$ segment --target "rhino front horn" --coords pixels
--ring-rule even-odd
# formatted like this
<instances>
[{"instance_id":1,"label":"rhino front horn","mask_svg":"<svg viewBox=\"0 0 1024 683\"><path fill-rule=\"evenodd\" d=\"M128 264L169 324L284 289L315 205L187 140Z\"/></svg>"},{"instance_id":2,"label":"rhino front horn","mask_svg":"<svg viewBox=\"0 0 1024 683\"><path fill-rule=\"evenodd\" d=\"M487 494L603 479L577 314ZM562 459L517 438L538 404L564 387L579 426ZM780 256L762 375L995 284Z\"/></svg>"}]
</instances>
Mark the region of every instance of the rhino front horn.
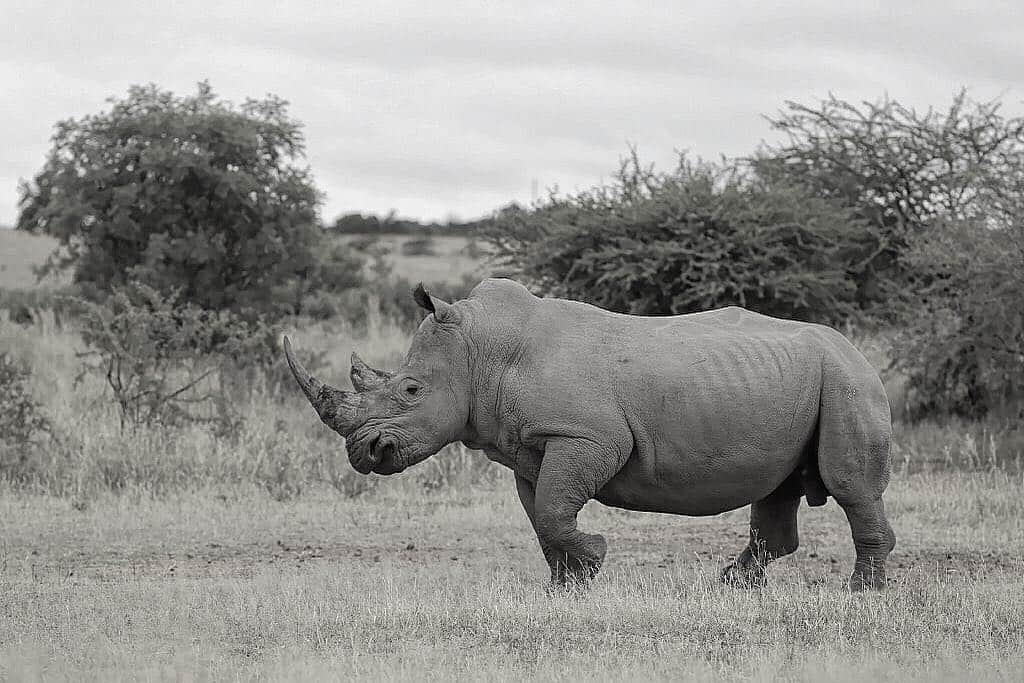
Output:
<instances>
[{"instance_id":1,"label":"rhino front horn","mask_svg":"<svg viewBox=\"0 0 1024 683\"><path fill-rule=\"evenodd\" d=\"M289 367L299 386L324 423L344 437L349 436L359 425L358 418L359 398L354 393L342 391L321 382L310 374L294 356L289 338L285 336L283 340L283 347Z\"/></svg>"}]
</instances>

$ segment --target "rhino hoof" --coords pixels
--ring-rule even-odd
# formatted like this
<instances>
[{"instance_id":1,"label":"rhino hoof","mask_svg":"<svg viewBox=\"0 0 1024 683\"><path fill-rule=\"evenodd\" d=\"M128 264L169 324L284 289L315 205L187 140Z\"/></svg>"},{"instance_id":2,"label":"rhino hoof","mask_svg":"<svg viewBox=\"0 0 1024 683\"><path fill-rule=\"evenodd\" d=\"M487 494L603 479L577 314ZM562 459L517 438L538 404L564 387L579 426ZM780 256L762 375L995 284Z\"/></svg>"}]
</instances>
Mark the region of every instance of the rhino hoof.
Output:
<instances>
[{"instance_id":1,"label":"rhino hoof","mask_svg":"<svg viewBox=\"0 0 1024 683\"><path fill-rule=\"evenodd\" d=\"M854 573L849 582L849 588L851 592L859 592L873 590L885 590L887 582L884 574L873 573L869 574Z\"/></svg>"},{"instance_id":2,"label":"rhino hoof","mask_svg":"<svg viewBox=\"0 0 1024 683\"><path fill-rule=\"evenodd\" d=\"M722 583L726 585L738 588L760 588L764 586L766 581L765 573L762 567L744 567L734 562L722 569L720 576Z\"/></svg>"},{"instance_id":3,"label":"rhino hoof","mask_svg":"<svg viewBox=\"0 0 1024 683\"><path fill-rule=\"evenodd\" d=\"M571 579L564 581L550 581L545 588L545 592L548 597L557 597L561 596L574 597L580 597L587 593L589 589L589 582Z\"/></svg>"}]
</instances>

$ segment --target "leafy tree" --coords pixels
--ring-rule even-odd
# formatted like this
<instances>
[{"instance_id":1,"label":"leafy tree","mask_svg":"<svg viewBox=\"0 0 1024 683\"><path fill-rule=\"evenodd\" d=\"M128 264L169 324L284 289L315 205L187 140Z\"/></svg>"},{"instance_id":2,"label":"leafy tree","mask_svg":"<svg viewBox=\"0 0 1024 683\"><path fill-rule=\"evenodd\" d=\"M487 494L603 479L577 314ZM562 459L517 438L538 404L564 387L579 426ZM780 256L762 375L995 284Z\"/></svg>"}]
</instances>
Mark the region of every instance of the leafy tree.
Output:
<instances>
[{"instance_id":1,"label":"leafy tree","mask_svg":"<svg viewBox=\"0 0 1024 683\"><path fill-rule=\"evenodd\" d=\"M46 163L31 183L23 184L18 229L52 235L60 244L43 270L74 268L74 281L87 293L104 293L135 279L165 293L180 291L182 299L208 309L231 309L276 315L301 310L304 298L318 288L342 289L359 284L359 258L338 248L328 248L316 217L319 196L308 170L297 165L305 150L300 124L288 116L286 102L274 96L236 106L217 97L204 81L193 95L178 97L153 85L132 87L124 99L111 99L109 111L59 122Z\"/></svg>"},{"instance_id":2,"label":"leafy tree","mask_svg":"<svg viewBox=\"0 0 1024 683\"><path fill-rule=\"evenodd\" d=\"M858 251L857 240L864 231L848 210L785 182L765 179L736 163L693 163L683 158L671 173L657 173L641 164L634 151L608 184L571 196L552 196L529 210L513 205L502 210L483 230L482 239L490 244L499 265L525 278L545 293L582 299L616 311L643 314L680 314L736 303L769 314L816 320L840 320L853 313L854 283L848 272L848 256Z\"/></svg>"},{"instance_id":3,"label":"leafy tree","mask_svg":"<svg viewBox=\"0 0 1024 683\"><path fill-rule=\"evenodd\" d=\"M762 149L753 160L759 174L804 186L812 195L835 200L851 208L871 228L854 265L860 303L866 307L885 302L908 285L907 279L915 274L900 260L912 236L928 231L937 220L986 222L992 225L1009 225L1018 188L1015 182L1024 167L1024 117L1003 117L999 102L974 102L961 90L946 109L919 112L887 97L875 102L851 103L833 96L813 107L789 101L785 110L769 120L773 127L787 135L787 142Z\"/></svg>"}]
</instances>

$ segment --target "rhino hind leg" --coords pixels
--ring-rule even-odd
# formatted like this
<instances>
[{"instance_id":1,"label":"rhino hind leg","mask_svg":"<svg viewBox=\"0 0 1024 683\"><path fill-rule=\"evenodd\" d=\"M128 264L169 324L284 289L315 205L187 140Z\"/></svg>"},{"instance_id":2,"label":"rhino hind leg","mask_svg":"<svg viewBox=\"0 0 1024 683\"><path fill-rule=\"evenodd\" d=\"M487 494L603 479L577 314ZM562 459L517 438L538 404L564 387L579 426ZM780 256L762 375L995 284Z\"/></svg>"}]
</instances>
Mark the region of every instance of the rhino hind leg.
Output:
<instances>
[{"instance_id":1,"label":"rhino hind leg","mask_svg":"<svg viewBox=\"0 0 1024 683\"><path fill-rule=\"evenodd\" d=\"M838 364L825 366L823 372L818 459L820 475L829 493L845 512L850 525L856 556L854 568L849 584L851 590L880 589L886 585L885 561L897 542L885 512L882 497L889 481L891 428L888 402L880 380L872 373L856 373Z\"/></svg>"},{"instance_id":2,"label":"rhino hind leg","mask_svg":"<svg viewBox=\"0 0 1024 683\"><path fill-rule=\"evenodd\" d=\"M887 519L881 497L868 502L853 504L849 503L841 504L850 524L856 553L855 565L849 584L851 590L882 589L886 584L885 561L895 545L895 535Z\"/></svg>"},{"instance_id":3,"label":"rhino hind leg","mask_svg":"<svg viewBox=\"0 0 1024 683\"><path fill-rule=\"evenodd\" d=\"M739 587L757 587L764 584L766 566L774 560L794 552L799 544L797 516L801 493L798 479L791 477L775 491L765 498L751 505L750 538L747 546L736 559L722 570L721 578L724 583Z\"/></svg>"}]
</instances>

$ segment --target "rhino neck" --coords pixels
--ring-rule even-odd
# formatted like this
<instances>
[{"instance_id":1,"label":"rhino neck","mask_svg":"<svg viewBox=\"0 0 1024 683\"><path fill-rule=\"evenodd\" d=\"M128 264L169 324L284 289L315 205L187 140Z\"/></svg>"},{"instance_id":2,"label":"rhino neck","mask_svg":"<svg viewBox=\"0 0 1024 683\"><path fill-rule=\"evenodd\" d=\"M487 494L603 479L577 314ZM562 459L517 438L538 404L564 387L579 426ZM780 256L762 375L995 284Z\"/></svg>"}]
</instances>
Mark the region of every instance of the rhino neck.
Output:
<instances>
[{"instance_id":1,"label":"rhino neck","mask_svg":"<svg viewBox=\"0 0 1024 683\"><path fill-rule=\"evenodd\" d=\"M472 329L468 331L470 377L469 416L464 442L470 447L484 450L493 449L503 453L517 442L518 420L513 407L518 403L515 399L522 391L519 374L526 356L526 338L522 331L527 328L529 312L505 305L500 313L490 311L484 301Z\"/></svg>"}]
</instances>

